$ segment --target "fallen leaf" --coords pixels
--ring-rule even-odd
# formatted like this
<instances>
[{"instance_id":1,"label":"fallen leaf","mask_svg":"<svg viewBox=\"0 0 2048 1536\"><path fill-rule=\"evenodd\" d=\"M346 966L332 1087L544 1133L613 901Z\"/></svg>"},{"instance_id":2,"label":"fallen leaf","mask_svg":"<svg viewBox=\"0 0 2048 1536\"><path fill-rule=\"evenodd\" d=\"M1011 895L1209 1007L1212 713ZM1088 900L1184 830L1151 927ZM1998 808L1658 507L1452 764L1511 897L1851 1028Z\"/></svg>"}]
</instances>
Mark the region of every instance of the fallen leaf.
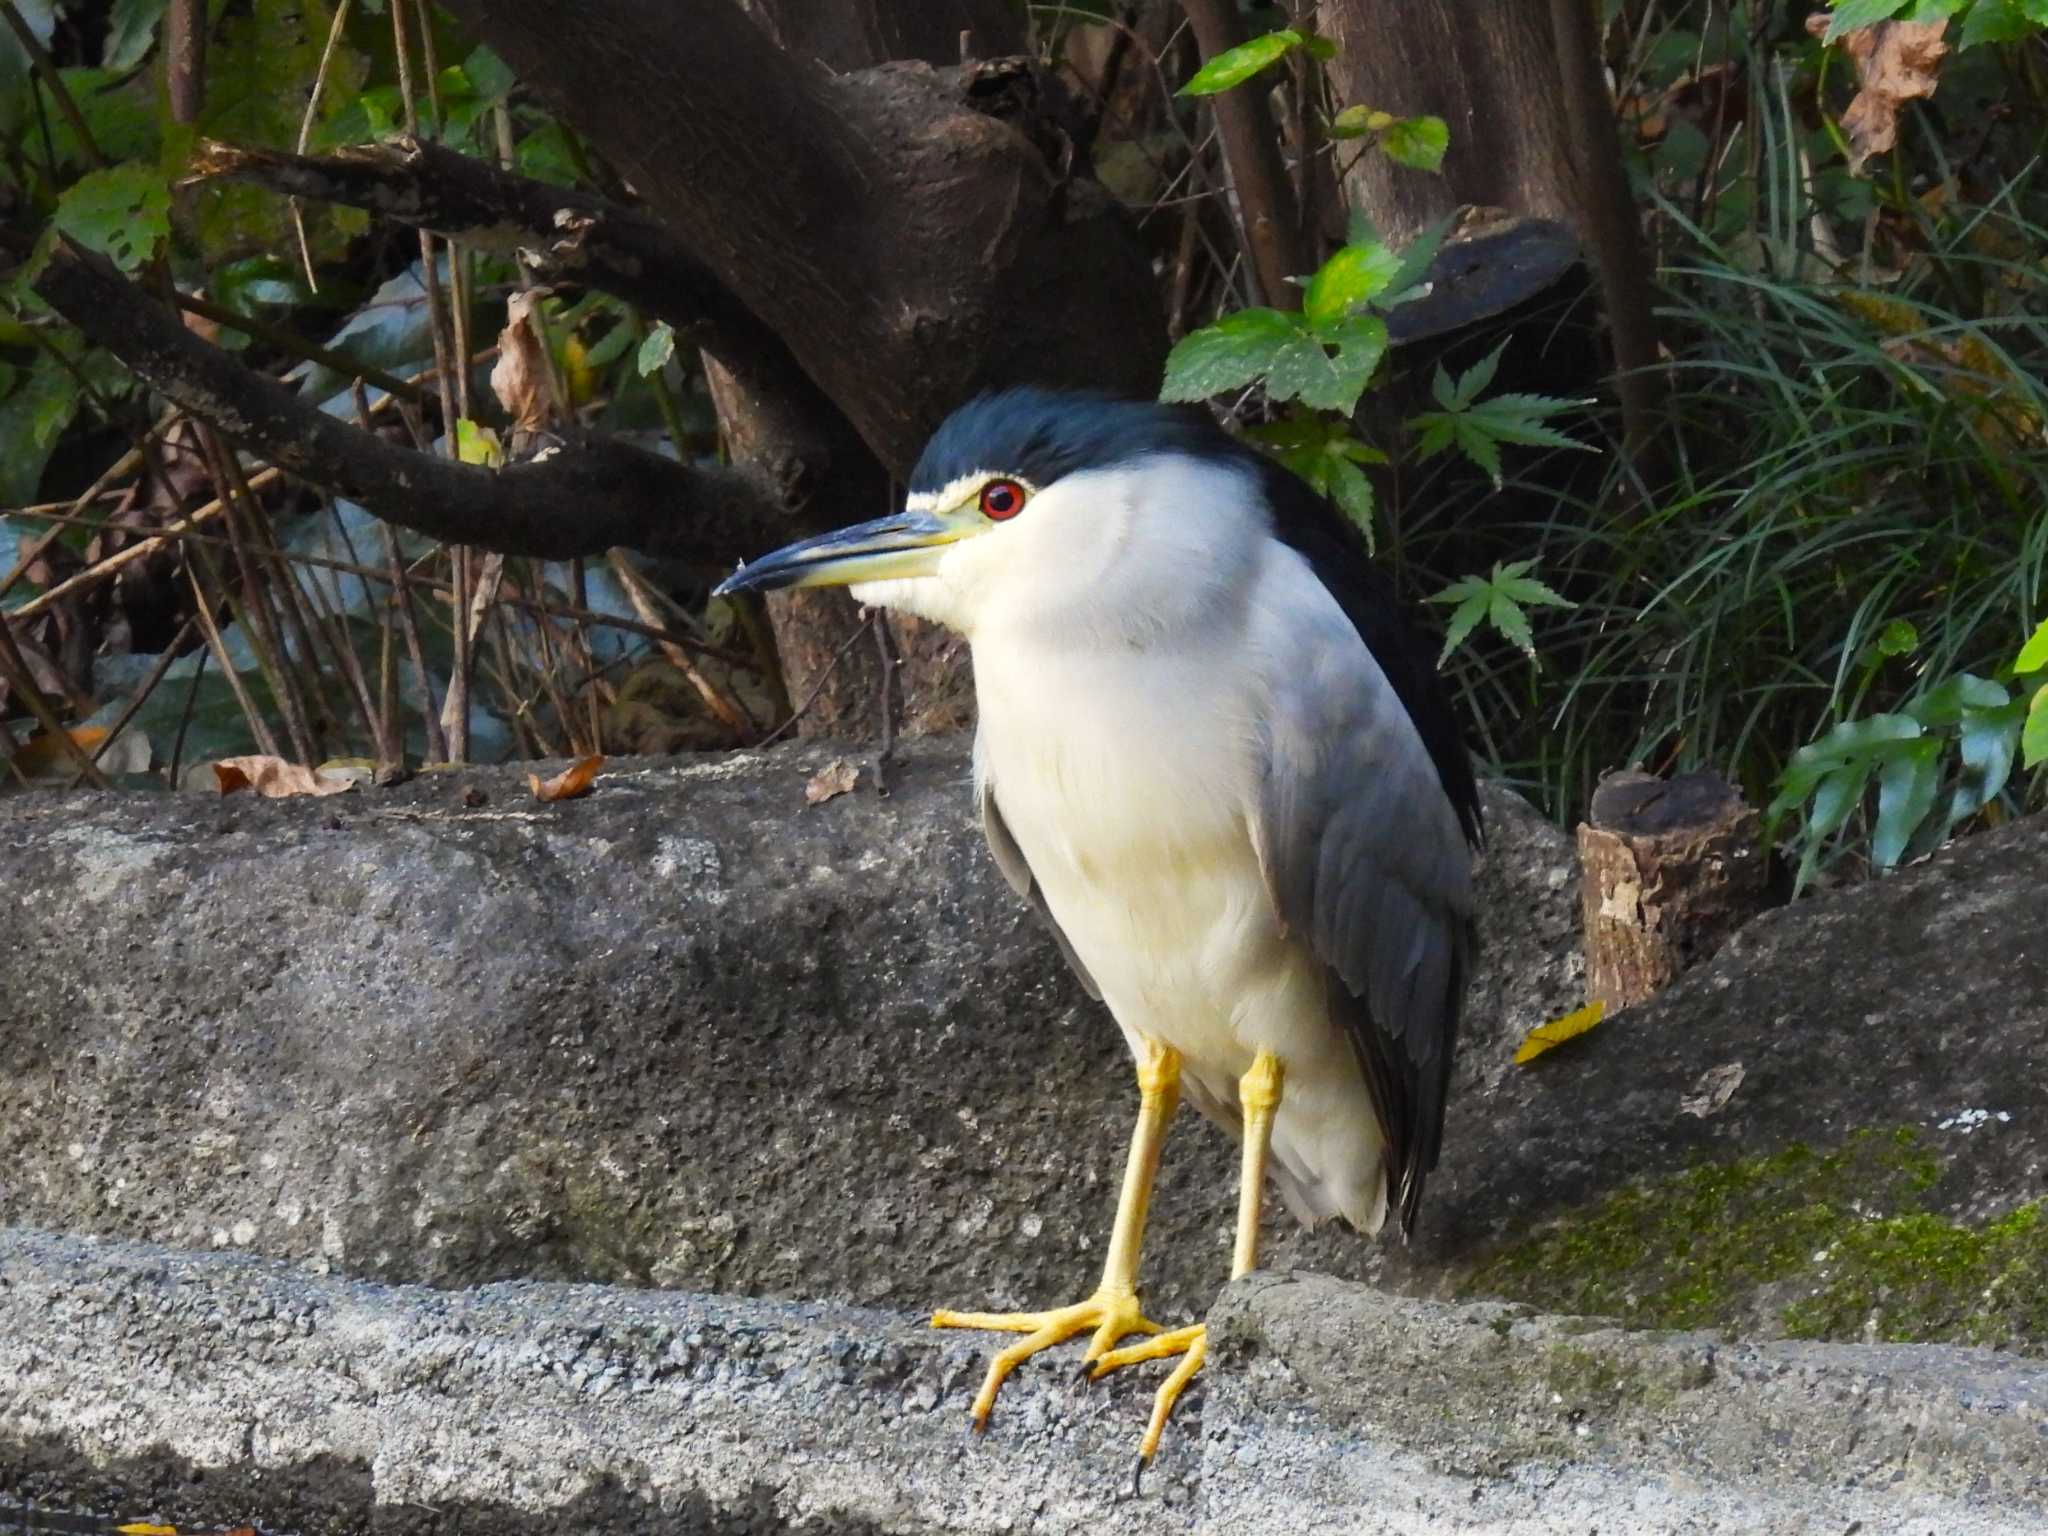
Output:
<instances>
[{"instance_id":1,"label":"fallen leaf","mask_svg":"<svg viewBox=\"0 0 2048 1536\"><path fill-rule=\"evenodd\" d=\"M143 1522L119 1525L116 1529L123 1536L178 1536L177 1526Z\"/></svg>"},{"instance_id":2,"label":"fallen leaf","mask_svg":"<svg viewBox=\"0 0 2048 1536\"><path fill-rule=\"evenodd\" d=\"M492 388L504 409L514 417L516 430L531 431L543 428L553 411L548 362L533 310L550 290L537 287L514 294L507 303L508 320L499 337L500 356L491 373Z\"/></svg>"},{"instance_id":3,"label":"fallen leaf","mask_svg":"<svg viewBox=\"0 0 2048 1536\"><path fill-rule=\"evenodd\" d=\"M1848 169L1856 175L1870 156L1889 150L1895 145L1899 110L1910 100L1934 95L1940 64L1949 49L1943 38L1947 19L1929 22L1885 21L1842 34L1838 42L1856 69L1861 86L1840 121L1849 142ZM1825 35L1832 19L1825 13L1809 16L1806 29L1814 36Z\"/></svg>"},{"instance_id":4,"label":"fallen leaf","mask_svg":"<svg viewBox=\"0 0 2048 1536\"><path fill-rule=\"evenodd\" d=\"M857 785L859 769L842 757L832 761L810 778L805 787L805 799L808 804L815 805L851 791Z\"/></svg>"},{"instance_id":5,"label":"fallen leaf","mask_svg":"<svg viewBox=\"0 0 2048 1536\"><path fill-rule=\"evenodd\" d=\"M325 796L348 792L356 787L355 777L291 763L279 757L264 755L247 755L218 760L211 764L220 793L226 795L244 789L253 789L262 797Z\"/></svg>"},{"instance_id":6,"label":"fallen leaf","mask_svg":"<svg viewBox=\"0 0 2048 1536\"><path fill-rule=\"evenodd\" d=\"M579 797L588 793L606 760L601 754L578 759L560 772L543 782L537 775L528 774L529 782L534 797L544 803Z\"/></svg>"},{"instance_id":7,"label":"fallen leaf","mask_svg":"<svg viewBox=\"0 0 2048 1536\"><path fill-rule=\"evenodd\" d=\"M1695 1083L1692 1093L1681 1097L1680 1112L1705 1119L1723 1108L1744 1079L1745 1069L1740 1060L1708 1069Z\"/></svg>"},{"instance_id":8,"label":"fallen leaf","mask_svg":"<svg viewBox=\"0 0 2048 1536\"><path fill-rule=\"evenodd\" d=\"M1513 1056L1514 1064L1526 1064L1559 1045L1589 1031L1601 1022L1604 1016L1604 1003L1597 1001L1561 1017L1530 1029Z\"/></svg>"}]
</instances>

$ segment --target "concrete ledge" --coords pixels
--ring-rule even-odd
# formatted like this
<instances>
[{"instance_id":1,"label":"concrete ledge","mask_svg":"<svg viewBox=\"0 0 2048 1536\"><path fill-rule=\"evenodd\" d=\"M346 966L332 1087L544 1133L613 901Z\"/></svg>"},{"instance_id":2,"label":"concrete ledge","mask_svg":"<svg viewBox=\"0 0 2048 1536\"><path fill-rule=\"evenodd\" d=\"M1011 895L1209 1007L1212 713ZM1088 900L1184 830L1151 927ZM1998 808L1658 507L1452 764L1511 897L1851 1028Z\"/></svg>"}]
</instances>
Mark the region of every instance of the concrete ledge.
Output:
<instances>
[{"instance_id":1,"label":"concrete ledge","mask_svg":"<svg viewBox=\"0 0 2048 1536\"><path fill-rule=\"evenodd\" d=\"M1154 1377L1137 1372L1085 1387L1066 1370L1071 1351L1013 1380L985 1439L963 1432L986 1343L858 1309L521 1282L456 1293L314 1277L274 1262L0 1228L0 1496L196 1522L249 1520L302 1532L612 1531L1193 1532L1291 1536L1310 1530L1542 1533L1711 1531L2036 1536L2048 1521L2048 1365L1974 1351L1920 1346L1730 1345L1705 1335L1631 1334L1509 1308L1408 1301L1329 1279L1265 1273L1230 1288L1215 1313L1217 1360L1135 1496L1129 1459Z\"/></svg>"}]
</instances>

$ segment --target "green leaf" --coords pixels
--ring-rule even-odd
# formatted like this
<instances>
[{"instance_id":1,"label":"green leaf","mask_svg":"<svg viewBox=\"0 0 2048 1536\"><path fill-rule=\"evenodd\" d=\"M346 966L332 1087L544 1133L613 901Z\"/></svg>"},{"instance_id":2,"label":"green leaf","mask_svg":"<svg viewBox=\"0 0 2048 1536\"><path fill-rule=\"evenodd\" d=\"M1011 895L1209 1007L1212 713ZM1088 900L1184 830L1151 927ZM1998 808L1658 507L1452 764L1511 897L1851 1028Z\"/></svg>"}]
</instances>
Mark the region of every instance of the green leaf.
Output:
<instances>
[{"instance_id":1,"label":"green leaf","mask_svg":"<svg viewBox=\"0 0 2048 1536\"><path fill-rule=\"evenodd\" d=\"M1213 95L1244 83L1282 59L1305 41L1303 34L1296 29L1284 28L1263 35L1216 55L1205 63L1177 94L1194 96Z\"/></svg>"},{"instance_id":2,"label":"green leaf","mask_svg":"<svg viewBox=\"0 0 2048 1536\"><path fill-rule=\"evenodd\" d=\"M1306 406L1350 416L1387 347L1385 323L1372 315L1356 315L1317 328L1313 334L1297 330L1296 339L1277 352L1264 379L1269 397L1277 401L1299 398ZM1284 317L1294 324L1297 317Z\"/></svg>"},{"instance_id":3,"label":"green leaf","mask_svg":"<svg viewBox=\"0 0 2048 1536\"><path fill-rule=\"evenodd\" d=\"M462 67L477 93L488 101L501 100L508 95L515 82L515 77L508 65L488 47L479 46L464 59Z\"/></svg>"},{"instance_id":4,"label":"green leaf","mask_svg":"<svg viewBox=\"0 0 2048 1536\"><path fill-rule=\"evenodd\" d=\"M1439 669L1488 612L1490 595L1483 590L1477 594L1467 598L1454 610L1446 629L1445 642L1437 662Z\"/></svg>"},{"instance_id":5,"label":"green leaf","mask_svg":"<svg viewBox=\"0 0 2048 1536\"><path fill-rule=\"evenodd\" d=\"M1397 121L1391 114L1361 105L1354 105L1339 112L1329 123L1327 131L1331 138L1340 140L1363 137L1391 126Z\"/></svg>"},{"instance_id":6,"label":"green leaf","mask_svg":"<svg viewBox=\"0 0 2048 1536\"><path fill-rule=\"evenodd\" d=\"M1531 629L1525 611L1504 592L1496 588L1488 603L1488 618L1497 630L1528 657L1534 659L1535 651Z\"/></svg>"},{"instance_id":7,"label":"green leaf","mask_svg":"<svg viewBox=\"0 0 2048 1536\"><path fill-rule=\"evenodd\" d=\"M1338 51L1335 43L1329 39L1312 32L1305 32L1303 36L1303 49L1312 57L1319 61L1326 62L1334 58Z\"/></svg>"},{"instance_id":8,"label":"green leaf","mask_svg":"<svg viewBox=\"0 0 2048 1536\"><path fill-rule=\"evenodd\" d=\"M1447 409L1465 409L1490 384L1496 372L1507 343L1503 341L1483 360L1466 371L1458 380L1451 399L1444 402Z\"/></svg>"},{"instance_id":9,"label":"green leaf","mask_svg":"<svg viewBox=\"0 0 2048 1536\"><path fill-rule=\"evenodd\" d=\"M1890 18L1907 7L1913 0L1841 0L1834 10L1829 26L1823 38L1823 43L1833 43L1844 33L1860 29Z\"/></svg>"},{"instance_id":10,"label":"green leaf","mask_svg":"<svg viewBox=\"0 0 2048 1536\"><path fill-rule=\"evenodd\" d=\"M2044 620L2036 629L2024 645L2014 663L2015 675L2025 675L2048 667L2048 620Z\"/></svg>"},{"instance_id":11,"label":"green leaf","mask_svg":"<svg viewBox=\"0 0 2048 1536\"><path fill-rule=\"evenodd\" d=\"M141 62L154 43L158 26L167 4L167 0L114 0L109 17L107 33L102 52L102 67L113 73L125 73Z\"/></svg>"},{"instance_id":12,"label":"green leaf","mask_svg":"<svg viewBox=\"0 0 2048 1536\"><path fill-rule=\"evenodd\" d=\"M1880 654L1889 657L1895 657L1911 654L1920 644L1917 628L1909 621L1904 619L1895 619L1887 623L1877 638L1876 645Z\"/></svg>"},{"instance_id":13,"label":"green leaf","mask_svg":"<svg viewBox=\"0 0 2048 1536\"><path fill-rule=\"evenodd\" d=\"M1882 870L1894 867L1903 855L1910 838L1933 808L1940 779L1939 758L1942 742L1938 737L1924 737L1900 744L1897 750L1888 754L1878 775L1878 813L1872 835L1871 856L1874 867Z\"/></svg>"},{"instance_id":14,"label":"green leaf","mask_svg":"<svg viewBox=\"0 0 2048 1536\"><path fill-rule=\"evenodd\" d=\"M1455 212L1428 227L1401 251L1399 265L1387 286L1385 308L1401 302L1423 281L1443 241L1458 217Z\"/></svg>"},{"instance_id":15,"label":"green leaf","mask_svg":"<svg viewBox=\"0 0 2048 1536\"><path fill-rule=\"evenodd\" d=\"M641 344L636 357L637 372L642 378L661 370L673 355L675 338L671 327L666 321L656 321Z\"/></svg>"},{"instance_id":16,"label":"green leaf","mask_svg":"<svg viewBox=\"0 0 2048 1536\"><path fill-rule=\"evenodd\" d=\"M2012 43L2024 40L2035 27L2016 0L1976 0L1964 17L1958 47L1966 49L1983 44Z\"/></svg>"},{"instance_id":17,"label":"green leaf","mask_svg":"<svg viewBox=\"0 0 2048 1536\"><path fill-rule=\"evenodd\" d=\"M2015 699L1998 708L1968 711L1962 719L1959 739L1961 770L1951 795L1944 832L1950 830L1994 799L2008 781L2019 745L2025 713L2025 702Z\"/></svg>"},{"instance_id":18,"label":"green leaf","mask_svg":"<svg viewBox=\"0 0 2048 1536\"><path fill-rule=\"evenodd\" d=\"M133 272L149 259L169 232L170 194L166 179L151 165L131 161L90 173L71 185L60 198L50 223L81 244L110 257L124 271Z\"/></svg>"},{"instance_id":19,"label":"green leaf","mask_svg":"<svg viewBox=\"0 0 2048 1536\"><path fill-rule=\"evenodd\" d=\"M1270 369L1283 351L1302 337L1295 318L1271 309L1251 308L1233 314L1214 324L1187 334L1168 356L1160 399L1171 402L1199 401L1252 383Z\"/></svg>"},{"instance_id":20,"label":"green leaf","mask_svg":"<svg viewBox=\"0 0 2048 1536\"><path fill-rule=\"evenodd\" d=\"M2022 735L2023 764L2031 771L2048 761L2048 684L2043 684L2030 701Z\"/></svg>"},{"instance_id":21,"label":"green leaf","mask_svg":"<svg viewBox=\"0 0 2048 1536\"><path fill-rule=\"evenodd\" d=\"M1376 243L1361 245L1346 245L1335 251L1310 280L1304 296L1303 311L1314 324L1344 318L1362 304L1385 291L1400 268L1400 260L1383 245Z\"/></svg>"},{"instance_id":22,"label":"green leaf","mask_svg":"<svg viewBox=\"0 0 2048 1536\"><path fill-rule=\"evenodd\" d=\"M0 405L0 506L17 506L35 501L44 468L62 433L74 417L80 402L80 390L74 375L54 358L43 354Z\"/></svg>"},{"instance_id":23,"label":"green leaf","mask_svg":"<svg viewBox=\"0 0 2048 1536\"><path fill-rule=\"evenodd\" d=\"M1384 130L1380 139L1381 148L1397 163L1428 172L1438 172L1449 142L1448 128L1443 119L1431 115L1399 120Z\"/></svg>"},{"instance_id":24,"label":"green leaf","mask_svg":"<svg viewBox=\"0 0 2048 1536\"><path fill-rule=\"evenodd\" d=\"M1334 456L1329 460L1328 493L1339 507L1364 534L1369 552L1376 550L1376 536L1373 517L1375 501L1371 482L1360 468L1348 459Z\"/></svg>"}]
</instances>

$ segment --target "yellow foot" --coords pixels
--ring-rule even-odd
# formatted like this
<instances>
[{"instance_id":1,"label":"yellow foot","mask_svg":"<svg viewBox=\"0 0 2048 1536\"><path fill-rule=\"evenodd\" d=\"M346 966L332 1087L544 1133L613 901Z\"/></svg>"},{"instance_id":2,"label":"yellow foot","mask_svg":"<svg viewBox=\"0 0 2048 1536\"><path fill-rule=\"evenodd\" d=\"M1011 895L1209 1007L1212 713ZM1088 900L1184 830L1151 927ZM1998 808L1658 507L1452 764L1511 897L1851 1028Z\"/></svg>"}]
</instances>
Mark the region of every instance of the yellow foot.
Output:
<instances>
[{"instance_id":1,"label":"yellow foot","mask_svg":"<svg viewBox=\"0 0 2048 1536\"><path fill-rule=\"evenodd\" d=\"M1120 1339L1132 1333L1160 1334L1161 1326L1144 1317L1134 1294L1099 1291L1081 1303L1041 1312L995 1313L935 1312L931 1326L1023 1333L1027 1336L999 1352L991 1361L984 1383L971 1409L975 1430L984 1429L1001 1383L1019 1364L1044 1350L1092 1329L1094 1333L1083 1359L1084 1366L1106 1357Z\"/></svg>"},{"instance_id":2,"label":"yellow foot","mask_svg":"<svg viewBox=\"0 0 2048 1536\"><path fill-rule=\"evenodd\" d=\"M1142 1361L1177 1355L1183 1356L1156 1393L1153 1410L1140 1447L1140 1460L1148 1462L1157 1451L1168 1415L1203 1362L1206 1352L1206 1325L1196 1325L1158 1334L1144 1342L1107 1352L1096 1361L1091 1377L1098 1378L1110 1371Z\"/></svg>"}]
</instances>

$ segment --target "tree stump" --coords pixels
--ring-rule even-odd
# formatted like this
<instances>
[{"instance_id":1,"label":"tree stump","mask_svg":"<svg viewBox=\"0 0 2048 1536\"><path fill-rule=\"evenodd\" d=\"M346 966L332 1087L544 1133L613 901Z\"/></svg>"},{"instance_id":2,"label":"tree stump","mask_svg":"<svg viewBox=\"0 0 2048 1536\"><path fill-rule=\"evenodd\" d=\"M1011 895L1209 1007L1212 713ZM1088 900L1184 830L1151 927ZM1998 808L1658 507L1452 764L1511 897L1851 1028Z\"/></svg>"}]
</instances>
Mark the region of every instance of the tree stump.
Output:
<instances>
[{"instance_id":1,"label":"tree stump","mask_svg":"<svg viewBox=\"0 0 2048 1536\"><path fill-rule=\"evenodd\" d=\"M1766 906L1766 863L1760 851L1760 817L1731 786L1710 771L1685 774L1668 781L1626 770L1604 778L1592 797L1589 821L1578 826L1588 994L1612 1012L1651 996L1688 968L1710 957L1743 922Z\"/></svg>"}]
</instances>

